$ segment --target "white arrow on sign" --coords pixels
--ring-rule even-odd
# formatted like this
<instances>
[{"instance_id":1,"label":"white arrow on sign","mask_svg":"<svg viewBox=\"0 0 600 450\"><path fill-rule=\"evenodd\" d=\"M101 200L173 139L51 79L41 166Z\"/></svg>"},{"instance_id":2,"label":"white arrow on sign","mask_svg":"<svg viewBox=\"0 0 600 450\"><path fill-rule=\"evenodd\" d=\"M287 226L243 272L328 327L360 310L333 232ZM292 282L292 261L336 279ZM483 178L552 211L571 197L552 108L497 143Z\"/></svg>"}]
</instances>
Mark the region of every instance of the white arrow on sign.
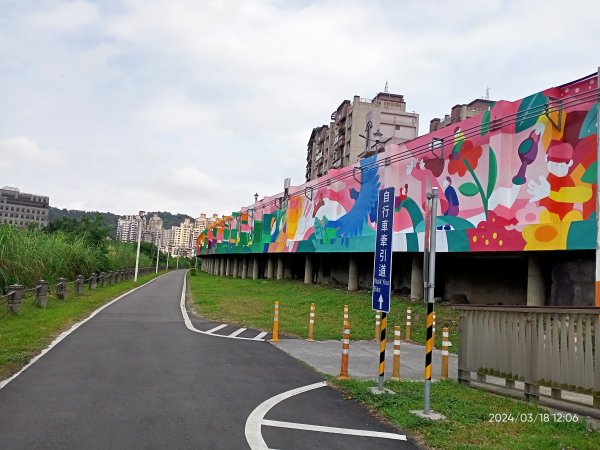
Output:
<instances>
[{"instance_id":1,"label":"white arrow on sign","mask_svg":"<svg viewBox=\"0 0 600 450\"><path fill-rule=\"evenodd\" d=\"M382 310L383 308L383 304L384 300L381 294L380 293L379 301L378 299L379 305L379 309Z\"/></svg>"}]
</instances>

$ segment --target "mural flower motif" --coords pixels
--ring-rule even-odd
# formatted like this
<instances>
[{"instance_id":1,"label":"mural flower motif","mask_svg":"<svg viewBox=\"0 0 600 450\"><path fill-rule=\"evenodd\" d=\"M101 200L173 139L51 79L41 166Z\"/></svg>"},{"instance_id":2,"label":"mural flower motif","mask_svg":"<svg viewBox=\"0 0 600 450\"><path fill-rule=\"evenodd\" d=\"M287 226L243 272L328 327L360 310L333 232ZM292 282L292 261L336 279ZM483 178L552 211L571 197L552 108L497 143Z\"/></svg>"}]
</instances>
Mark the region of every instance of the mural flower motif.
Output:
<instances>
[{"instance_id":1,"label":"mural flower motif","mask_svg":"<svg viewBox=\"0 0 600 450\"><path fill-rule=\"evenodd\" d=\"M539 223L541 214L545 209L539 206L534 203L528 202L523 208L518 210L515 215L517 220L517 224L513 227L521 232L527 225Z\"/></svg>"},{"instance_id":2,"label":"mural flower motif","mask_svg":"<svg viewBox=\"0 0 600 450\"><path fill-rule=\"evenodd\" d=\"M522 250L525 245L525 241L519 231L507 229L516 223L515 219L507 219L498 215L493 211L489 211L488 219L479 223L477 228L465 230L469 239L470 251L490 251L513 250Z\"/></svg>"},{"instance_id":3,"label":"mural flower motif","mask_svg":"<svg viewBox=\"0 0 600 450\"><path fill-rule=\"evenodd\" d=\"M479 160L482 155L482 146L477 146L475 147L471 141L465 140L455 146L454 152L450 155L448 169L449 174L457 174L461 177L465 175L468 169L467 163L473 170L477 168Z\"/></svg>"}]
</instances>

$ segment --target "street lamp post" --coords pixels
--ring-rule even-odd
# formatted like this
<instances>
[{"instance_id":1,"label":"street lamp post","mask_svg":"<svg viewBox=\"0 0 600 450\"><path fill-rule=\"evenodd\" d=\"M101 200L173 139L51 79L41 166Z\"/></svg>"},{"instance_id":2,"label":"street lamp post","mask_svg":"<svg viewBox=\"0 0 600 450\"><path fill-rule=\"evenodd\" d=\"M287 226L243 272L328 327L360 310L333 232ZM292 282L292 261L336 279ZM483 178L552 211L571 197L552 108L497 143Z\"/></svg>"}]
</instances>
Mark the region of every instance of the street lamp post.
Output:
<instances>
[{"instance_id":1,"label":"street lamp post","mask_svg":"<svg viewBox=\"0 0 600 450\"><path fill-rule=\"evenodd\" d=\"M162 240L160 236L159 239L157 249L157 253L156 264L155 273L158 273L159 260L160 252L161 240Z\"/></svg>"},{"instance_id":2,"label":"street lamp post","mask_svg":"<svg viewBox=\"0 0 600 450\"><path fill-rule=\"evenodd\" d=\"M137 248L135 270L134 281L137 281L138 277L139 259L140 254L141 234L142 222L145 215L145 211L139 211L138 230Z\"/></svg>"}]
</instances>

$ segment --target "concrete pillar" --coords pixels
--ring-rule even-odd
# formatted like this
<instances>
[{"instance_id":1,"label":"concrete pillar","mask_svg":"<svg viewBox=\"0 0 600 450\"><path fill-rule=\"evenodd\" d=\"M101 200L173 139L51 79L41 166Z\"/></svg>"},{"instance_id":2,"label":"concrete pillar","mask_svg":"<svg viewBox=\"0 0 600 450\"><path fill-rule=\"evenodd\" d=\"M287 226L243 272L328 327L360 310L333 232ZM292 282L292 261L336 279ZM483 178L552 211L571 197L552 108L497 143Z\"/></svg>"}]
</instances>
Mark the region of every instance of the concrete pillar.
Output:
<instances>
[{"instance_id":1,"label":"concrete pillar","mask_svg":"<svg viewBox=\"0 0 600 450\"><path fill-rule=\"evenodd\" d=\"M539 256L531 253L528 257L528 270L527 293L527 306L545 306L546 294L542 270Z\"/></svg>"},{"instance_id":2,"label":"concrete pillar","mask_svg":"<svg viewBox=\"0 0 600 450\"><path fill-rule=\"evenodd\" d=\"M247 278L248 270L248 259L245 255L242 259L242 273L241 277L242 279L246 279Z\"/></svg>"},{"instance_id":3,"label":"concrete pillar","mask_svg":"<svg viewBox=\"0 0 600 450\"><path fill-rule=\"evenodd\" d=\"M233 278L237 278L238 277L238 273L239 265L238 267L239 258L237 257L233 257L233 263L232 276Z\"/></svg>"},{"instance_id":4,"label":"concrete pillar","mask_svg":"<svg viewBox=\"0 0 600 450\"><path fill-rule=\"evenodd\" d=\"M231 274L231 257L227 256L226 259L226 265L225 272L225 276L230 276Z\"/></svg>"},{"instance_id":5,"label":"concrete pillar","mask_svg":"<svg viewBox=\"0 0 600 450\"><path fill-rule=\"evenodd\" d=\"M324 257L323 255L319 255L319 264L317 274L317 282L319 283L323 283L324 279Z\"/></svg>"},{"instance_id":6,"label":"concrete pillar","mask_svg":"<svg viewBox=\"0 0 600 450\"><path fill-rule=\"evenodd\" d=\"M259 263L257 255L256 257L255 255L253 259L252 274L252 278L253 280L257 280L259 277Z\"/></svg>"},{"instance_id":7,"label":"concrete pillar","mask_svg":"<svg viewBox=\"0 0 600 450\"><path fill-rule=\"evenodd\" d=\"M274 265L273 256L269 255L267 257L267 279L272 279L274 276Z\"/></svg>"},{"instance_id":8,"label":"concrete pillar","mask_svg":"<svg viewBox=\"0 0 600 450\"><path fill-rule=\"evenodd\" d=\"M312 259L312 255L310 254L306 254L305 259L304 284L312 284L313 280L313 272Z\"/></svg>"},{"instance_id":9,"label":"concrete pillar","mask_svg":"<svg viewBox=\"0 0 600 450\"><path fill-rule=\"evenodd\" d=\"M21 311L22 302L24 293L24 285L15 284L13 285L9 285L8 288L9 293L12 292L12 295L8 296L7 301L7 313L12 312L18 315Z\"/></svg>"},{"instance_id":10,"label":"concrete pillar","mask_svg":"<svg viewBox=\"0 0 600 450\"><path fill-rule=\"evenodd\" d=\"M349 261L348 284L348 291L354 291L358 290L358 272L357 267L356 256L350 253L349 257Z\"/></svg>"},{"instance_id":11,"label":"concrete pillar","mask_svg":"<svg viewBox=\"0 0 600 450\"><path fill-rule=\"evenodd\" d=\"M411 289L410 296L411 300L423 299L424 286L423 271L423 255L418 253L414 253L412 257L411 282Z\"/></svg>"},{"instance_id":12,"label":"concrete pillar","mask_svg":"<svg viewBox=\"0 0 600 450\"><path fill-rule=\"evenodd\" d=\"M279 254L277 257L277 272L276 277L277 275L277 280L279 280L283 279L284 275L284 264L283 255Z\"/></svg>"}]
</instances>

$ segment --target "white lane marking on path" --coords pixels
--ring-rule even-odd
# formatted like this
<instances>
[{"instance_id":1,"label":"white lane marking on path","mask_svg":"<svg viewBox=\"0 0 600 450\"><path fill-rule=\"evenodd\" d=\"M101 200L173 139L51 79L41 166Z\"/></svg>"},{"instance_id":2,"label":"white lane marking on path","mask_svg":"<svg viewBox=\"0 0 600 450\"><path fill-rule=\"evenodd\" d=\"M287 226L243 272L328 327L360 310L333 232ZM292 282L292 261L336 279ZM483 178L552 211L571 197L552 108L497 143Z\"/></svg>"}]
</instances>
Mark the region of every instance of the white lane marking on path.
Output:
<instances>
[{"instance_id":1,"label":"white lane marking on path","mask_svg":"<svg viewBox=\"0 0 600 450\"><path fill-rule=\"evenodd\" d=\"M266 336L269 333L267 332L263 332L259 333L255 338L252 339L255 340L262 340L262 338Z\"/></svg>"},{"instance_id":2,"label":"white lane marking on path","mask_svg":"<svg viewBox=\"0 0 600 450\"><path fill-rule=\"evenodd\" d=\"M196 329L193 325L188 314L186 306L185 298L187 282L186 277L184 277L182 291L180 301L180 308L186 327L191 331L201 334L222 338L238 339L242 340L261 341L265 341L263 339L235 336L215 334L208 332Z\"/></svg>"},{"instance_id":3,"label":"white lane marking on path","mask_svg":"<svg viewBox=\"0 0 600 450\"><path fill-rule=\"evenodd\" d=\"M261 428L264 417L270 409L282 401L287 399L295 395L326 386L326 381L313 384L294 389L277 395L265 401L255 408L246 421L245 430L245 435L251 450L269 450L262 436Z\"/></svg>"},{"instance_id":4,"label":"white lane marking on path","mask_svg":"<svg viewBox=\"0 0 600 450\"><path fill-rule=\"evenodd\" d=\"M226 327L228 325L226 324L221 324L205 332L208 333L214 333L214 332Z\"/></svg>"},{"instance_id":5,"label":"white lane marking on path","mask_svg":"<svg viewBox=\"0 0 600 450\"><path fill-rule=\"evenodd\" d=\"M237 336L247 330L245 329L247 328L240 328L229 335L229 337L233 337Z\"/></svg>"},{"instance_id":6,"label":"white lane marking on path","mask_svg":"<svg viewBox=\"0 0 600 450\"><path fill-rule=\"evenodd\" d=\"M261 426L270 426L311 431L371 437L384 438L398 440L407 440L406 436L398 434L332 427L327 427L315 425L301 424L268 420L264 419L265 415L277 404L293 396L312 390L326 386L326 382L320 382L288 391L273 397L260 404L250 415L246 421L245 432L246 438L251 450L269 450L262 436Z\"/></svg>"},{"instance_id":7,"label":"white lane marking on path","mask_svg":"<svg viewBox=\"0 0 600 450\"><path fill-rule=\"evenodd\" d=\"M69 335L82 325L90 320L100 312L119 300L141 288L157 280L167 274L163 274L123 294L92 312L86 319L76 323L68 330L60 334L48 347L41 351L41 353L36 356L25 366L18 372L9 378L2 381L0 381L0 389L2 389L26 370L48 352L57 345Z\"/></svg>"},{"instance_id":8,"label":"white lane marking on path","mask_svg":"<svg viewBox=\"0 0 600 450\"><path fill-rule=\"evenodd\" d=\"M407 439L405 435L398 434L394 433L380 432L333 427L320 426L316 425L294 423L269 420L263 420L262 425L283 428L330 433L339 434L368 437L372 437L406 441Z\"/></svg>"}]
</instances>

